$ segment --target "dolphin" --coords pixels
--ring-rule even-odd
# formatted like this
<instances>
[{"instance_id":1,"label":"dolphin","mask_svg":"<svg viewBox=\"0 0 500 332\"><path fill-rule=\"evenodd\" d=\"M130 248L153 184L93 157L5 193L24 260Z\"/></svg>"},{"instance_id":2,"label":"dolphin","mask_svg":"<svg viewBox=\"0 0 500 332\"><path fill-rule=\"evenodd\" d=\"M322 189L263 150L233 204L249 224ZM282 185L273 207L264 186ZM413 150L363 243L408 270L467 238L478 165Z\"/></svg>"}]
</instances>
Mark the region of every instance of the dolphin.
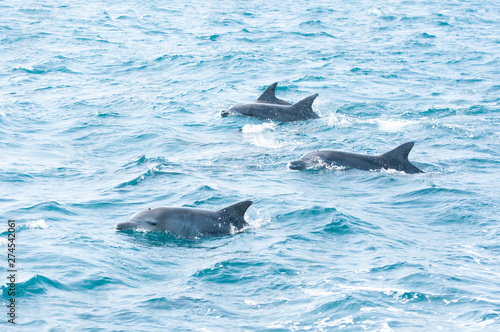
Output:
<instances>
[{"instance_id":1,"label":"dolphin","mask_svg":"<svg viewBox=\"0 0 500 332\"><path fill-rule=\"evenodd\" d=\"M312 109L312 105L318 94L312 95L294 104L289 103L276 97L275 93L277 82L270 85L254 103L246 104L239 104L232 107L228 110L221 112L221 116L225 117L232 114L236 114L245 116L256 117L265 120L274 120L282 122L289 122L296 121L319 118L319 117Z\"/></svg>"},{"instance_id":2,"label":"dolphin","mask_svg":"<svg viewBox=\"0 0 500 332\"><path fill-rule=\"evenodd\" d=\"M409 153L414 146L414 142L407 142L390 151L378 156L374 156L329 150L319 150L307 153L299 159L288 163L288 167L293 170L300 170L314 167L319 165L329 166L333 165L350 167L365 170L369 170L392 169L410 174L423 173L420 169L410 163L408 159Z\"/></svg>"},{"instance_id":3,"label":"dolphin","mask_svg":"<svg viewBox=\"0 0 500 332\"><path fill-rule=\"evenodd\" d=\"M244 218L245 211L254 203L249 201L240 202L217 211L189 208L164 207L150 208L140 211L135 214L126 222L119 223L115 226L117 230L144 229L144 230L167 231L178 236L188 238L198 238L228 235L237 231L248 225Z\"/></svg>"}]
</instances>

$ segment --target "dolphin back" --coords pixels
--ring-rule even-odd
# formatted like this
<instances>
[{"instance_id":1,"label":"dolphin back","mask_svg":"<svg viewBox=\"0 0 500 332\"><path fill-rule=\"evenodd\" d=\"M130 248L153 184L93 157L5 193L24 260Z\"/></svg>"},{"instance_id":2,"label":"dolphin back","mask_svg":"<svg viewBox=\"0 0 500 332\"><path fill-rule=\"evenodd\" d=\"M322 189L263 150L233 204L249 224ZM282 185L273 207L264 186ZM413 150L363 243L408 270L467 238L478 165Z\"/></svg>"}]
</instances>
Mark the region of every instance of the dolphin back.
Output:
<instances>
[{"instance_id":1,"label":"dolphin back","mask_svg":"<svg viewBox=\"0 0 500 332\"><path fill-rule=\"evenodd\" d=\"M275 89L277 85L277 81L276 83L271 84L259 97L256 101L258 103L265 103L283 105L291 105L291 104L283 100L277 98L275 94Z\"/></svg>"},{"instance_id":2,"label":"dolphin back","mask_svg":"<svg viewBox=\"0 0 500 332\"><path fill-rule=\"evenodd\" d=\"M318 94L313 94L294 104L293 103L293 107L296 113L299 117L299 118L306 119L310 119L319 118L319 116L313 111L312 106L312 105L314 101L318 96Z\"/></svg>"},{"instance_id":3,"label":"dolphin back","mask_svg":"<svg viewBox=\"0 0 500 332\"><path fill-rule=\"evenodd\" d=\"M253 201L248 200L246 201L240 202L227 207L222 209L217 212L222 220L225 222L228 222L234 225L238 229L240 229L247 225L247 224L244 218L244 215L249 207L253 204Z\"/></svg>"},{"instance_id":4,"label":"dolphin back","mask_svg":"<svg viewBox=\"0 0 500 332\"><path fill-rule=\"evenodd\" d=\"M386 153L380 156L397 162L399 167L394 167L398 170L403 171L410 174L419 173L424 173L415 166L409 162L408 157L409 154L414 145L414 142L407 142Z\"/></svg>"}]
</instances>

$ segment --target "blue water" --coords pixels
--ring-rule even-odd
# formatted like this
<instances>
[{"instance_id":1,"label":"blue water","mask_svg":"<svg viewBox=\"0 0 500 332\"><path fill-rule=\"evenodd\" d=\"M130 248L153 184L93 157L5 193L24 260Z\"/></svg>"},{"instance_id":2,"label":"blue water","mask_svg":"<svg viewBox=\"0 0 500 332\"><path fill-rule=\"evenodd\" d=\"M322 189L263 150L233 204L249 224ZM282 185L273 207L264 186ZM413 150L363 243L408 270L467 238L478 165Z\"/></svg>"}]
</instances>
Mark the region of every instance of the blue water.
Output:
<instances>
[{"instance_id":1,"label":"blue water","mask_svg":"<svg viewBox=\"0 0 500 332\"><path fill-rule=\"evenodd\" d=\"M500 7L497 1L295 1L291 3L276 0L227 2L186 1L4 1L0 1L0 195L2 302L0 329L22 331L335 331L500 330L500 114ZM255 202L245 216L251 225L243 232L218 238L187 240L153 232L118 232L113 227L147 206L184 206L215 210L248 198ZM316 148L371 154L384 153L407 141L415 141L409 160L426 173L409 175L398 172L345 169L288 170L287 163ZM235 116L222 118L219 113L236 103L253 102L272 82L278 82L277 97L293 103L318 92L313 108L321 119L282 124ZM7 322L7 219L17 219L17 315L15 328Z\"/></svg>"}]
</instances>

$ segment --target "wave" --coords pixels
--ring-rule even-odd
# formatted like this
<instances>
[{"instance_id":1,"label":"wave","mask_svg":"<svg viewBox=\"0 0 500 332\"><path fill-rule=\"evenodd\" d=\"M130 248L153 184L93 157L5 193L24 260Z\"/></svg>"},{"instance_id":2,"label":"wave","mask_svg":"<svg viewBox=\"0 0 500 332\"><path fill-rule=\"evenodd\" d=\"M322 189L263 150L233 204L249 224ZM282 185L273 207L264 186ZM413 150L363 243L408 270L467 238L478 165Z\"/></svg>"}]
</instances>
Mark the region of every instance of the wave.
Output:
<instances>
[{"instance_id":1,"label":"wave","mask_svg":"<svg viewBox=\"0 0 500 332\"><path fill-rule=\"evenodd\" d=\"M35 177L34 175L26 173L22 173L17 170L18 171L3 171L0 175L0 179L2 182L6 182L19 183L27 182L34 179Z\"/></svg>"},{"instance_id":2,"label":"wave","mask_svg":"<svg viewBox=\"0 0 500 332\"><path fill-rule=\"evenodd\" d=\"M339 236L353 234L359 232L359 231L355 225L346 218L339 217L338 219L332 221L332 222L322 228L321 233L334 234Z\"/></svg>"},{"instance_id":3,"label":"wave","mask_svg":"<svg viewBox=\"0 0 500 332\"><path fill-rule=\"evenodd\" d=\"M20 232L28 230L41 229L45 229L49 227L49 226L45 221L45 219L37 219L39 220L35 220L29 221L25 223L17 223L16 226L16 232ZM0 246L7 244L7 240L4 238L0 238ZM6 230L2 232L1 231L0 236L5 236L10 233Z\"/></svg>"},{"instance_id":4,"label":"wave","mask_svg":"<svg viewBox=\"0 0 500 332\"><path fill-rule=\"evenodd\" d=\"M137 304L138 306L146 308L152 308L164 310L176 310L189 309L201 305L210 303L209 301L200 297L196 297L188 296L181 295L176 297L154 297L147 300L142 301Z\"/></svg>"},{"instance_id":5,"label":"wave","mask_svg":"<svg viewBox=\"0 0 500 332\"><path fill-rule=\"evenodd\" d=\"M344 114L335 112L331 114L328 118L328 126L336 128L349 128L361 124L376 125L379 130L387 132L396 132L404 130L405 128L417 125L421 123L421 121L414 120L410 120L398 118L382 118L366 119L366 117L361 118L348 116Z\"/></svg>"},{"instance_id":6,"label":"wave","mask_svg":"<svg viewBox=\"0 0 500 332\"><path fill-rule=\"evenodd\" d=\"M20 225L19 226L17 230L32 229L45 229L49 227L45 220L43 219L40 219L36 220L30 221Z\"/></svg>"},{"instance_id":7,"label":"wave","mask_svg":"<svg viewBox=\"0 0 500 332\"><path fill-rule=\"evenodd\" d=\"M33 213L40 213L55 212L60 213L64 215L70 216L74 216L78 214L77 213L71 210L66 204L60 203L56 201L47 201L49 202L44 202L36 204L32 206L20 209L21 211Z\"/></svg>"},{"instance_id":8,"label":"wave","mask_svg":"<svg viewBox=\"0 0 500 332\"><path fill-rule=\"evenodd\" d=\"M146 155L142 155L138 157L137 157L131 161L123 165L122 168L128 168L149 163L155 163L163 165L174 165L165 158L163 157L147 157Z\"/></svg>"},{"instance_id":9,"label":"wave","mask_svg":"<svg viewBox=\"0 0 500 332\"><path fill-rule=\"evenodd\" d=\"M213 282L223 284L232 284L252 282L259 282L262 276L269 275L284 275L295 276L299 274L299 271L291 265L257 259L242 260L237 258L232 258L212 264L208 267L205 267L195 272L192 277L208 282Z\"/></svg>"},{"instance_id":10,"label":"wave","mask_svg":"<svg viewBox=\"0 0 500 332\"><path fill-rule=\"evenodd\" d=\"M79 74L78 72L71 69L64 65L50 66L52 65L45 64L47 65L27 66L17 66L12 69L13 71L17 71L22 72L29 74L34 74L41 75L55 72L58 73L75 74Z\"/></svg>"},{"instance_id":11,"label":"wave","mask_svg":"<svg viewBox=\"0 0 500 332\"><path fill-rule=\"evenodd\" d=\"M35 274L35 275L25 281L17 282L15 291L16 293L16 297L21 297L33 295L45 294L52 290L70 291L72 289L64 284L57 281L58 280L51 279L42 275ZM8 284L1 286L2 294L5 299L10 298L9 294L9 285Z\"/></svg>"},{"instance_id":12,"label":"wave","mask_svg":"<svg viewBox=\"0 0 500 332\"><path fill-rule=\"evenodd\" d=\"M83 291L83 292L100 288L105 288L109 286L124 285L126 284L118 279L105 276L97 275L95 276L91 276L70 284L69 288L73 291Z\"/></svg>"},{"instance_id":13,"label":"wave","mask_svg":"<svg viewBox=\"0 0 500 332\"><path fill-rule=\"evenodd\" d=\"M180 169L179 165L169 162L167 158L161 157L147 157L146 155L142 155L137 157L131 161L121 166L115 173L123 177L123 173L126 172L130 173L132 171L136 168L152 164L154 165L142 173L131 180L123 182L117 185L116 188L123 188L129 186L133 186L138 185L147 180L158 176L167 175L179 175L184 174L171 169Z\"/></svg>"},{"instance_id":14,"label":"wave","mask_svg":"<svg viewBox=\"0 0 500 332\"><path fill-rule=\"evenodd\" d=\"M466 107L458 107L454 108L448 107L435 107L429 108L425 110L420 111L420 114L423 115L431 116L434 118L449 118L453 119L453 116L468 115L473 115L492 114L498 112L498 107L492 107L480 104L477 105L473 105ZM493 86L490 90L494 91L497 89Z\"/></svg>"},{"instance_id":15,"label":"wave","mask_svg":"<svg viewBox=\"0 0 500 332\"><path fill-rule=\"evenodd\" d=\"M82 280L75 281L69 284L62 283L55 279L44 276L45 275L35 274L27 280L18 282L17 281L15 290L16 294L16 297L23 297L44 294L48 294L54 291L77 292L82 292L92 290L110 285L124 285L120 280L111 278L107 276L95 276L87 277ZM7 283L1 287L2 294L4 298L10 298L9 294L9 284Z\"/></svg>"},{"instance_id":16,"label":"wave","mask_svg":"<svg viewBox=\"0 0 500 332\"><path fill-rule=\"evenodd\" d=\"M333 208L315 206L310 208L297 210L284 214L280 214L275 217L278 222L285 222L291 220L295 220L302 225L306 220L314 220L314 223L309 223L311 235L312 234L327 236L335 235L336 236L340 236L356 234L364 234L371 233L380 228L361 219Z\"/></svg>"},{"instance_id":17,"label":"wave","mask_svg":"<svg viewBox=\"0 0 500 332\"><path fill-rule=\"evenodd\" d=\"M133 179L132 180L121 183L114 188L123 188L129 186L136 186L147 180L160 176L164 176L171 175L169 176L183 175L183 173L181 172L169 171L164 171L165 167L161 165L157 165L152 168L149 169L145 172Z\"/></svg>"}]
</instances>

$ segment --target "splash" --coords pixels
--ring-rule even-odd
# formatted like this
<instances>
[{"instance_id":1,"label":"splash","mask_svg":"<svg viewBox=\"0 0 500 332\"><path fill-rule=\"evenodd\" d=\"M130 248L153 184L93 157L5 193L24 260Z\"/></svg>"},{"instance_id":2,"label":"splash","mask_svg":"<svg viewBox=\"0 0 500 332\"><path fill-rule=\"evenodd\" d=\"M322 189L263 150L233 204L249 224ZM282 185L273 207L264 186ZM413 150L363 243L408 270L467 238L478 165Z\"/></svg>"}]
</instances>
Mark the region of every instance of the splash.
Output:
<instances>
[{"instance_id":1,"label":"splash","mask_svg":"<svg viewBox=\"0 0 500 332\"><path fill-rule=\"evenodd\" d=\"M49 227L46 223L44 219L39 219L37 220L31 221L26 223L24 226L28 229L45 229Z\"/></svg>"},{"instance_id":2,"label":"splash","mask_svg":"<svg viewBox=\"0 0 500 332\"><path fill-rule=\"evenodd\" d=\"M408 126L413 125L418 123L418 121L404 120L386 120L376 119L374 120L370 120L369 123L377 124L378 125L380 130L388 132L395 132L400 130Z\"/></svg>"},{"instance_id":3,"label":"splash","mask_svg":"<svg viewBox=\"0 0 500 332\"><path fill-rule=\"evenodd\" d=\"M328 121L328 125L332 127L339 128L346 128L351 126L353 122L352 120L351 120L346 116L342 114L337 114L333 113L330 117Z\"/></svg>"},{"instance_id":4,"label":"splash","mask_svg":"<svg viewBox=\"0 0 500 332\"><path fill-rule=\"evenodd\" d=\"M49 227L44 219L37 219L39 220L35 220L27 222L23 224L19 224L18 229L18 231L24 230L37 229L46 229Z\"/></svg>"},{"instance_id":5,"label":"splash","mask_svg":"<svg viewBox=\"0 0 500 332\"><path fill-rule=\"evenodd\" d=\"M254 137L251 141L252 144L256 146L275 149L283 148L292 144L292 142L286 141L281 141L274 139L267 138L261 135Z\"/></svg>"},{"instance_id":6,"label":"splash","mask_svg":"<svg viewBox=\"0 0 500 332\"><path fill-rule=\"evenodd\" d=\"M262 132L266 130L273 130L278 126L274 123L270 122L265 122L267 123L257 124L247 124L242 128L242 132L245 133L257 133Z\"/></svg>"}]
</instances>

